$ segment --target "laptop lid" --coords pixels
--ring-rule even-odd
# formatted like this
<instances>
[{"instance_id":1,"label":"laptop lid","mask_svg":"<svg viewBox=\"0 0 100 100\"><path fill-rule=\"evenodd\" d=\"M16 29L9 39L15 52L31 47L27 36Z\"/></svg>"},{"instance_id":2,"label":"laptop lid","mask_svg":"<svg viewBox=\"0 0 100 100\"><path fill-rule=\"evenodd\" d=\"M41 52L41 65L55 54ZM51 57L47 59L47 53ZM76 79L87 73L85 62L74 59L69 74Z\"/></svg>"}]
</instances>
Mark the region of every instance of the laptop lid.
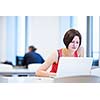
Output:
<instances>
[{"instance_id":1,"label":"laptop lid","mask_svg":"<svg viewBox=\"0 0 100 100\"><path fill-rule=\"evenodd\" d=\"M63 77L70 76L85 75L90 75L92 64L92 62L93 58L87 57L86 58L80 57L60 57L58 67L57 73L56 77Z\"/></svg>"}]
</instances>

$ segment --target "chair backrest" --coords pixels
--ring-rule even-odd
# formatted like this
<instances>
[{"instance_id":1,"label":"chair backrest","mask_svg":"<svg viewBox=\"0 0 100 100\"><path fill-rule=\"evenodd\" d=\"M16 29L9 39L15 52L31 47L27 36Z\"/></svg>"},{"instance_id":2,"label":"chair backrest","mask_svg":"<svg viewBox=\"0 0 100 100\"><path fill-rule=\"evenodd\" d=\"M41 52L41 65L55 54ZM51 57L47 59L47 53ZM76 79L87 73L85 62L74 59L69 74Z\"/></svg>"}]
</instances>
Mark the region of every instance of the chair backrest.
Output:
<instances>
[{"instance_id":1,"label":"chair backrest","mask_svg":"<svg viewBox=\"0 0 100 100\"><path fill-rule=\"evenodd\" d=\"M30 64L28 65L28 69L33 71L36 72L37 70L41 65L40 63L33 63L35 64Z\"/></svg>"},{"instance_id":2,"label":"chair backrest","mask_svg":"<svg viewBox=\"0 0 100 100\"><path fill-rule=\"evenodd\" d=\"M8 64L0 64L0 71L10 70L13 69L13 66Z\"/></svg>"}]
</instances>

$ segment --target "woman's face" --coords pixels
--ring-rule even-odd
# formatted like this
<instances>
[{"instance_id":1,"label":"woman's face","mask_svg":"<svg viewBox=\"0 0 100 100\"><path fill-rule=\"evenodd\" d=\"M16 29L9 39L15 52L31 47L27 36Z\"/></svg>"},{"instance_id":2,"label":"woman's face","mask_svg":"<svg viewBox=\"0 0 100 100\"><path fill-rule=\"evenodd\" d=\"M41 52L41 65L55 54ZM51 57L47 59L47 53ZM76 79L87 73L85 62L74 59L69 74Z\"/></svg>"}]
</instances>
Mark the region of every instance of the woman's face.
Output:
<instances>
[{"instance_id":1,"label":"woman's face","mask_svg":"<svg viewBox=\"0 0 100 100\"><path fill-rule=\"evenodd\" d=\"M79 45L79 43L80 41L78 36L75 36L72 41L72 42L69 43L68 49L72 51L73 52L74 52L78 49Z\"/></svg>"}]
</instances>

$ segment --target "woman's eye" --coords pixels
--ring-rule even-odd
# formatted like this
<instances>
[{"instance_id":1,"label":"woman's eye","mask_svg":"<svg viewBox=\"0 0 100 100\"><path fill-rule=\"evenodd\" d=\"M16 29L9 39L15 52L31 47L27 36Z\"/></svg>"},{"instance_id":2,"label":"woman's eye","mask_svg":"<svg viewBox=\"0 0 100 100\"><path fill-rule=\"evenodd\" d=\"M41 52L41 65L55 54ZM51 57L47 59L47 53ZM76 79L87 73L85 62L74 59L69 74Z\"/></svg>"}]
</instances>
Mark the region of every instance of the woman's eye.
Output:
<instances>
[{"instance_id":1,"label":"woman's eye","mask_svg":"<svg viewBox=\"0 0 100 100\"><path fill-rule=\"evenodd\" d=\"M73 41L70 43L74 43L79 44L78 40L77 42Z\"/></svg>"},{"instance_id":2,"label":"woman's eye","mask_svg":"<svg viewBox=\"0 0 100 100\"><path fill-rule=\"evenodd\" d=\"M78 44L80 42L75 42Z\"/></svg>"},{"instance_id":3,"label":"woman's eye","mask_svg":"<svg viewBox=\"0 0 100 100\"><path fill-rule=\"evenodd\" d=\"M74 41L71 42L74 43Z\"/></svg>"}]
</instances>

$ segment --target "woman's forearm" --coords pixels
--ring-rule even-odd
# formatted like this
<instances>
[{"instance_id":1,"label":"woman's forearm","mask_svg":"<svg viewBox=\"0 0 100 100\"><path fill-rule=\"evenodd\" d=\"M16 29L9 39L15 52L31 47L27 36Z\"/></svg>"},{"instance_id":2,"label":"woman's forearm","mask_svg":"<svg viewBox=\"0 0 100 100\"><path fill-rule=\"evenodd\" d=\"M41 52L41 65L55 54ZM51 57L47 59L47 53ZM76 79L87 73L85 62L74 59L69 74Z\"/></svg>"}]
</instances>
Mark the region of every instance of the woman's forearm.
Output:
<instances>
[{"instance_id":1,"label":"woman's forearm","mask_svg":"<svg viewBox=\"0 0 100 100\"><path fill-rule=\"evenodd\" d=\"M52 77L56 76L56 73L53 73L45 71L37 71L36 74L36 76L43 77Z\"/></svg>"}]
</instances>

